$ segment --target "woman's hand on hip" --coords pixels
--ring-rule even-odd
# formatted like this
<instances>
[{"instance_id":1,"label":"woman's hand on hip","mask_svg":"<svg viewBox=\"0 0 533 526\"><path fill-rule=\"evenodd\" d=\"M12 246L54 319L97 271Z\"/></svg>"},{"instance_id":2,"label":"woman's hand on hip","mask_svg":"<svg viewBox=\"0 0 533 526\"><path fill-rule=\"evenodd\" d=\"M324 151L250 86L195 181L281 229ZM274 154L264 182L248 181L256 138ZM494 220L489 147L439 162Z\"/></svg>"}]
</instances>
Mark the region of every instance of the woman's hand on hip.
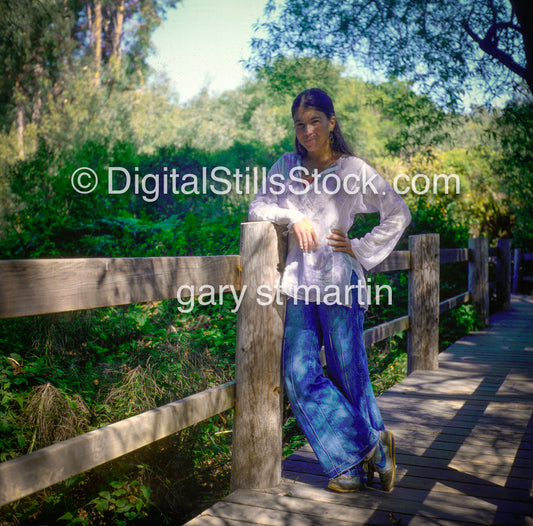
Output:
<instances>
[{"instance_id":1,"label":"woman's hand on hip","mask_svg":"<svg viewBox=\"0 0 533 526\"><path fill-rule=\"evenodd\" d=\"M333 251L341 251L347 253L355 259L356 257L352 249L351 241L346 234L339 230L335 229L331 229L331 234L327 236L328 244L333 247Z\"/></svg>"},{"instance_id":2,"label":"woman's hand on hip","mask_svg":"<svg viewBox=\"0 0 533 526\"><path fill-rule=\"evenodd\" d=\"M307 218L303 217L302 219L292 225L292 228L297 237L300 248L305 252L310 252L310 251L318 248L318 237L314 228L311 222Z\"/></svg>"}]
</instances>

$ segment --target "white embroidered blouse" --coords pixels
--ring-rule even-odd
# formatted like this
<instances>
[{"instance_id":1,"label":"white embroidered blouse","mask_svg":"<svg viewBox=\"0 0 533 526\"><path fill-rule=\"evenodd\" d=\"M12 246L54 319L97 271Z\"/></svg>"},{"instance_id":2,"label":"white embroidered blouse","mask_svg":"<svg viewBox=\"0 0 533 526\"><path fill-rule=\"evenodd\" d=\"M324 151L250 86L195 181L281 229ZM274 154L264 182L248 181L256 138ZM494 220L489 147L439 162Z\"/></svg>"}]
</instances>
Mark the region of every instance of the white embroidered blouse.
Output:
<instances>
[{"instance_id":1,"label":"white embroidered blouse","mask_svg":"<svg viewBox=\"0 0 533 526\"><path fill-rule=\"evenodd\" d=\"M352 271L356 273L360 286L356 298L363 307L367 306L366 287L363 268L369 270L381 262L391 253L412 218L404 201L382 177L370 166L360 158L344 155L317 176L311 186L299 179L303 170L300 156L295 153L285 153L271 168L266 182L256 195L249 208L249 221L268 221L287 226L289 234L286 263L281 282L281 292L291 297L309 301L338 303L351 306L352 298L350 287ZM333 228L347 233L353 225L355 214L380 212L380 223L360 239L352 239L351 244L355 259L347 253L333 250L326 237ZM308 252L302 252L291 226L305 216L313 225L318 236L319 244L318 249Z\"/></svg>"}]
</instances>

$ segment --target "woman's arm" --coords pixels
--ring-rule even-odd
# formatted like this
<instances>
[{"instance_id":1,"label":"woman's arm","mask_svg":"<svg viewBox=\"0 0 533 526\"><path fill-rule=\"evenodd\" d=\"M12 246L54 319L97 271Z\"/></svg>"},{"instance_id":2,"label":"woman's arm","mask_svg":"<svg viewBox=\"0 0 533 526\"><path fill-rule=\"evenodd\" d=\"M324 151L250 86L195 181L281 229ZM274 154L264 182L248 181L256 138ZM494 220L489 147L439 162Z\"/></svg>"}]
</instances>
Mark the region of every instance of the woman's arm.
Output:
<instances>
[{"instance_id":1,"label":"woman's arm","mask_svg":"<svg viewBox=\"0 0 533 526\"><path fill-rule=\"evenodd\" d=\"M411 215L405 202L393 189L374 169L360 160L362 164L360 168L362 180L371 181L366 187L363 183L360 189L364 209L356 212L380 212L380 223L362 238L350 240L351 249L355 257L366 270L373 268L384 260L392 252L411 220Z\"/></svg>"},{"instance_id":2,"label":"woman's arm","mask_svg":"<svg viewBox=\"0 0 533 526\"><path fill-rule=\"evenodd\" d=\"M276 162L269 172L266 184L257 194L250 206L249 211L249 221L269 221L278 224L285 225L293 230L297 237L300 248L304 251L310 251L318 248L318 237L312 224L300 210L280 206L278 196L288 191L285 186L287 183L287 178L283 176L283 170L286 159L282 158Z\"/></svg>"},{"instance_id":3,"label":"woman's arm","mask_svg":"<svg viewBox=\"0 0 533 526\"><path fill-rule=\"evenodd\" d=\"M273 165L268 174L267 180L258 192L250 205L248 219L251 221L269 221L277 224L291 226L304 218L304 214L296 209L291 209L279 206L278 197L287 191L286 187L287 179L283 174L283 165L285 162L283 156Z\"/></svg>"}]
</instances>

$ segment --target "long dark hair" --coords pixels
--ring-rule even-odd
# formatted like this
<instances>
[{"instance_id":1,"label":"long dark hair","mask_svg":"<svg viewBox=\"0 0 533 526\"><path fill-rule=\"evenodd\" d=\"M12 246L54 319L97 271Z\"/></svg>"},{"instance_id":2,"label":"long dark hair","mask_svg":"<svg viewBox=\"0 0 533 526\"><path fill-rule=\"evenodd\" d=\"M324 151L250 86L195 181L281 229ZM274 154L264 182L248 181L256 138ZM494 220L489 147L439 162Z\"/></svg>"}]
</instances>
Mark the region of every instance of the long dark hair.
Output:
<instances>
[{"instance_id":1,"label":"long dark hair","mask_svg":"<svg viewBox=\"0 0 533 526\"><path fill-rule=\"evenodd\" d=\"M335 113L333 103L330 97L323 90L316 88L312 88L303 91L296 97L292 105L292 117L294 118L297 111L300 107L311 108L323 112L329 120ZM342 134L338 120L337 118L335 126L331 133L331 149L335 152L354 156L354 154L346 142ZM307 151L299 142L295 136L295 147L296 151L302 157L306 157Z\"/></svg>"}]
</instances>

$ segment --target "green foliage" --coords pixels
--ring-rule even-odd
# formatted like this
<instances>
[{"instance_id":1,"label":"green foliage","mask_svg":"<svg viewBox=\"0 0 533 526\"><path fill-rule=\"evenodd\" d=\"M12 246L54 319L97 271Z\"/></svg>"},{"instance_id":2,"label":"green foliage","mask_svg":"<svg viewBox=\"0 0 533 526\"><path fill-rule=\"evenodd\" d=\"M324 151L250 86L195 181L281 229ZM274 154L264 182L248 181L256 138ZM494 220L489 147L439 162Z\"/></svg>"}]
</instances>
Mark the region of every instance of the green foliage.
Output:
<instances>
[{"instance_id":1,"label":"green foliage","mask_svg":"<svg viewBox=\"0 0 533 526\"><path fill-rule=\"evenodd\" d=\"M479 330L483 327L479 316L471 304L466 304L446 312L441 317L439 328L439 348L443 350L450 346L456 340L472 331Z\"/></svg>"},{"instance_id":2,"label":"green foliage","mask_svg":"<svg viewBox=\"0 0 533 526\"><path fill-rule=\"evenodd\" d=\"M278 97L283 95L287 108L301 91L314 87L319 88L325 91L336 100L342 91L340 74L342 68L325 59L313 57L303 57L296 59L278 59L260 68L257 73L258 79L265 80L270 94Z\"/></svg>"},{"instance_id":3,"label":"green foliage","mask_svg":"<svg viewBox=\"0 0 533 526\"><path fill-rule=\"evenodd\" d=\"M307 443L307 439L300 429L299 425L297 423L295 418L289 410L289 406L287 406L287 411L288 415L285 416L283 427L283 449L282 454L284 459L289 456Z\"/></svg>"},{"instance_id":4,"label":"green foliage","mask_svg":"<svg viewBox=\"0 0 533 526\"><path fill-rule=\"evenodd\" d=\"M85 525L89 525L93 523L90 519L90 515L98 515L98 520L118 525L124 526L130 521L143 518L148 515L147 510L149 506L151 491L148 487L142 485L136 480L131 481L125 480L116 480L109 483L110 488L99 492L97 497L91 500L87 506L90 510L90 514L83 508L77 511L76 515L69 511L56 519L59 521L65 521L65 526L72 526L78 524Z\"/></svg>"},{"instance_id":5,"label":"green foliage","mask_svg":"<svg viewBox=\"0 0 533 526\"><path fill-rule=\"evenodd\" d=\"M231 312L235 305L228 299L224 304L196 308L189 314L179 313L176 300L95 310L77 313L5 320L0 322L0 409L2 430L0 442L3 460L127 417L181 398L229 380L233 377L236 314ZM102 520L115 524L164 513L154 506L190 507L190 500L176 494L174 484L187 473L187 485L201 493L194 478L200 471L201 485L206 485L211 473L221 483L230 475L226 468L230 456L231 418L220 416L181 434L170 443L154 445L131 464L121 460L90 472L77 480L55 486L51 497L46 493L29 497L2 510L0 519L5 519L15 512L20 519L33 517L38 524L53 522L62 516L67 523L93 524ZM165 463L175 462L175 458L185 459L192 464L185 469L176 465L171 471ZM152 471L134 468L140 461L149 463ZM147 490L157 493L152 498Z\"/></svg>"},{"instance_id":6,"label":"green foliage","mask_svg":"<svg viewBox=\"0 0 533 526\"><path fill-rule=\"evenodd\" d=\"M369 372L375 394L378 395L402 380L407 374L406 334L406 332L399 333L367 350L369 357Z\"/></svg>"},{"instance_id":7,"label":"green foliage","mask_svg":"<svg viewBox=\"0 0 533 526\"><path fill-rule=\"evenodd\" d=\"M86 77L90 86L99 87L103 83L115 89L136 86L147 73L146 61L151 45L151 33L161 22L168 8L176 7L180 0L149 0L124 4L113 2L65 2L54 0L45 3L26 0L0 3L0 15L4 22L0 30L0 54L5 57L0 66L0 126L8 129L14 118L14 105L24 127L26 122L39 123L47 102L60 106L65 99L65 86L75 77Z\"/></svg>"},{"instance_id":8,"label":"green foliage","mask_svg":"<svg viewBox=\"0 0 533 526\"><path fill-rule=\"evenodd\" d=\"M352 1L341 4L333 1L313 2L306 0L275 1L270 0L265 9L265 15L258 28L261 35L251 40L252 56L248 64L251 69L270 67L282 58L320 57L352 64L352 68L365 67L376 73L414 81L423 90L442 103L457 104L466 89L483 87L489 93L498 95L509 94L509 87L517 79L527 80L531 91L533 85L531 76L527 71L526 43L531 37L531 28L527 16L528 3L523 1L511 2L504 0L472 0L458 4L452 1L442 1L437 4L425 1L415 2L400 0L385 5L379 2Z\"/></svg>"},{"instance_id":9,"label":"green foliage","mask_svg":"<svg viewBox=\"0 0 533 526\"><path fill-rule=\"evenodd\" d=\"M499 116L496 116L492 125L492 131L499 139L501 155L496 166L500 181L499 190L508 197L516 223L513 233L516 246L529 250L533 250L533 105L531 101L517 101L508 105Z\"/></svg>"},{"instance_id":10,"label":"green foliage","mask_svg":"<svg viewBox=\"0 0 533 526\"><path fill-rule=\"evenodd\" d=\"M440 232L441 246L464 247L470 232L486 233L493 239L510 229L509 208L496 186L501 174L493 168L505 160L510 165L508 185L517 204L520 194L513 185L522 175L519 162L529 163L525 131L529 125L527 113L515 108L501 116L480 112L473 116L442 113L426 96L414 94L409 84L392 81L377 85L341 75L341 68L324 59L279 60L240 88L213 98L203 91L187 105L179 105L165 84L144 85L132 72L142 72L142 51L119 66L111 64L111 55L105 55L99 87L94 81L94 68L75 63L75 74L63 76L55 92L43 91L40 118L26 126L22 159L14 127L5 131L0 142L0 257L7 259L55 257L126 257L238 254L241 222L245 221L251 194L234 189L227 195L186 193L180 181L177 191L149 202L133 191L109 195L106 180L109 166L120 166L132 173L161 175L174 169L182 175L208 173L222 165L232 172L251 173L255 167L261 177L281 153L293 149L294 140L290 104L297 91L318 84L333 94L342 129L359 154L374 164L390 182L399 173L458 173L461 183L461 194L406 195L414 219L408 233ZM225 382L233 377L236 317L233 300L226 296L223 305L196 306L190 313L179 312L176 300L0 321L0 460L5 460ZM205 506L228 488L232 417L231 411L111 463L81 475L5 508L0 514L0 521L13 517L22 523L119 524L143 522L170 523ZM399 334L367 351L371 377L376 394L398 381L406 374L405 335ZM391 285L393 303L372 304L367 314L367 328L407 313L407 273L371 274L368 286ZM443 317L441 341L448 342L476 326L467 305ZM464 291L467 272L462 263L442 267L442 298ZM82 195L72 190L71 174L80 167L90 167L99 175L100 185L93 193ZM302 445L303 439L292 415L286 412L284 454ZM360 238L380 221L372 213L358 218L349 235ZM155 25L166 2L145 2L146 14ZM502 144L484 133L490 123L505 130ZM148 33L139 36L139 51L147 44ZM15 99L4 122L12 122ZM406 235L398 248L406 249ZM516 149L518 162L510 163ZM31 105L24 99L26 114Z\"/></svg>"}]
</instances>

